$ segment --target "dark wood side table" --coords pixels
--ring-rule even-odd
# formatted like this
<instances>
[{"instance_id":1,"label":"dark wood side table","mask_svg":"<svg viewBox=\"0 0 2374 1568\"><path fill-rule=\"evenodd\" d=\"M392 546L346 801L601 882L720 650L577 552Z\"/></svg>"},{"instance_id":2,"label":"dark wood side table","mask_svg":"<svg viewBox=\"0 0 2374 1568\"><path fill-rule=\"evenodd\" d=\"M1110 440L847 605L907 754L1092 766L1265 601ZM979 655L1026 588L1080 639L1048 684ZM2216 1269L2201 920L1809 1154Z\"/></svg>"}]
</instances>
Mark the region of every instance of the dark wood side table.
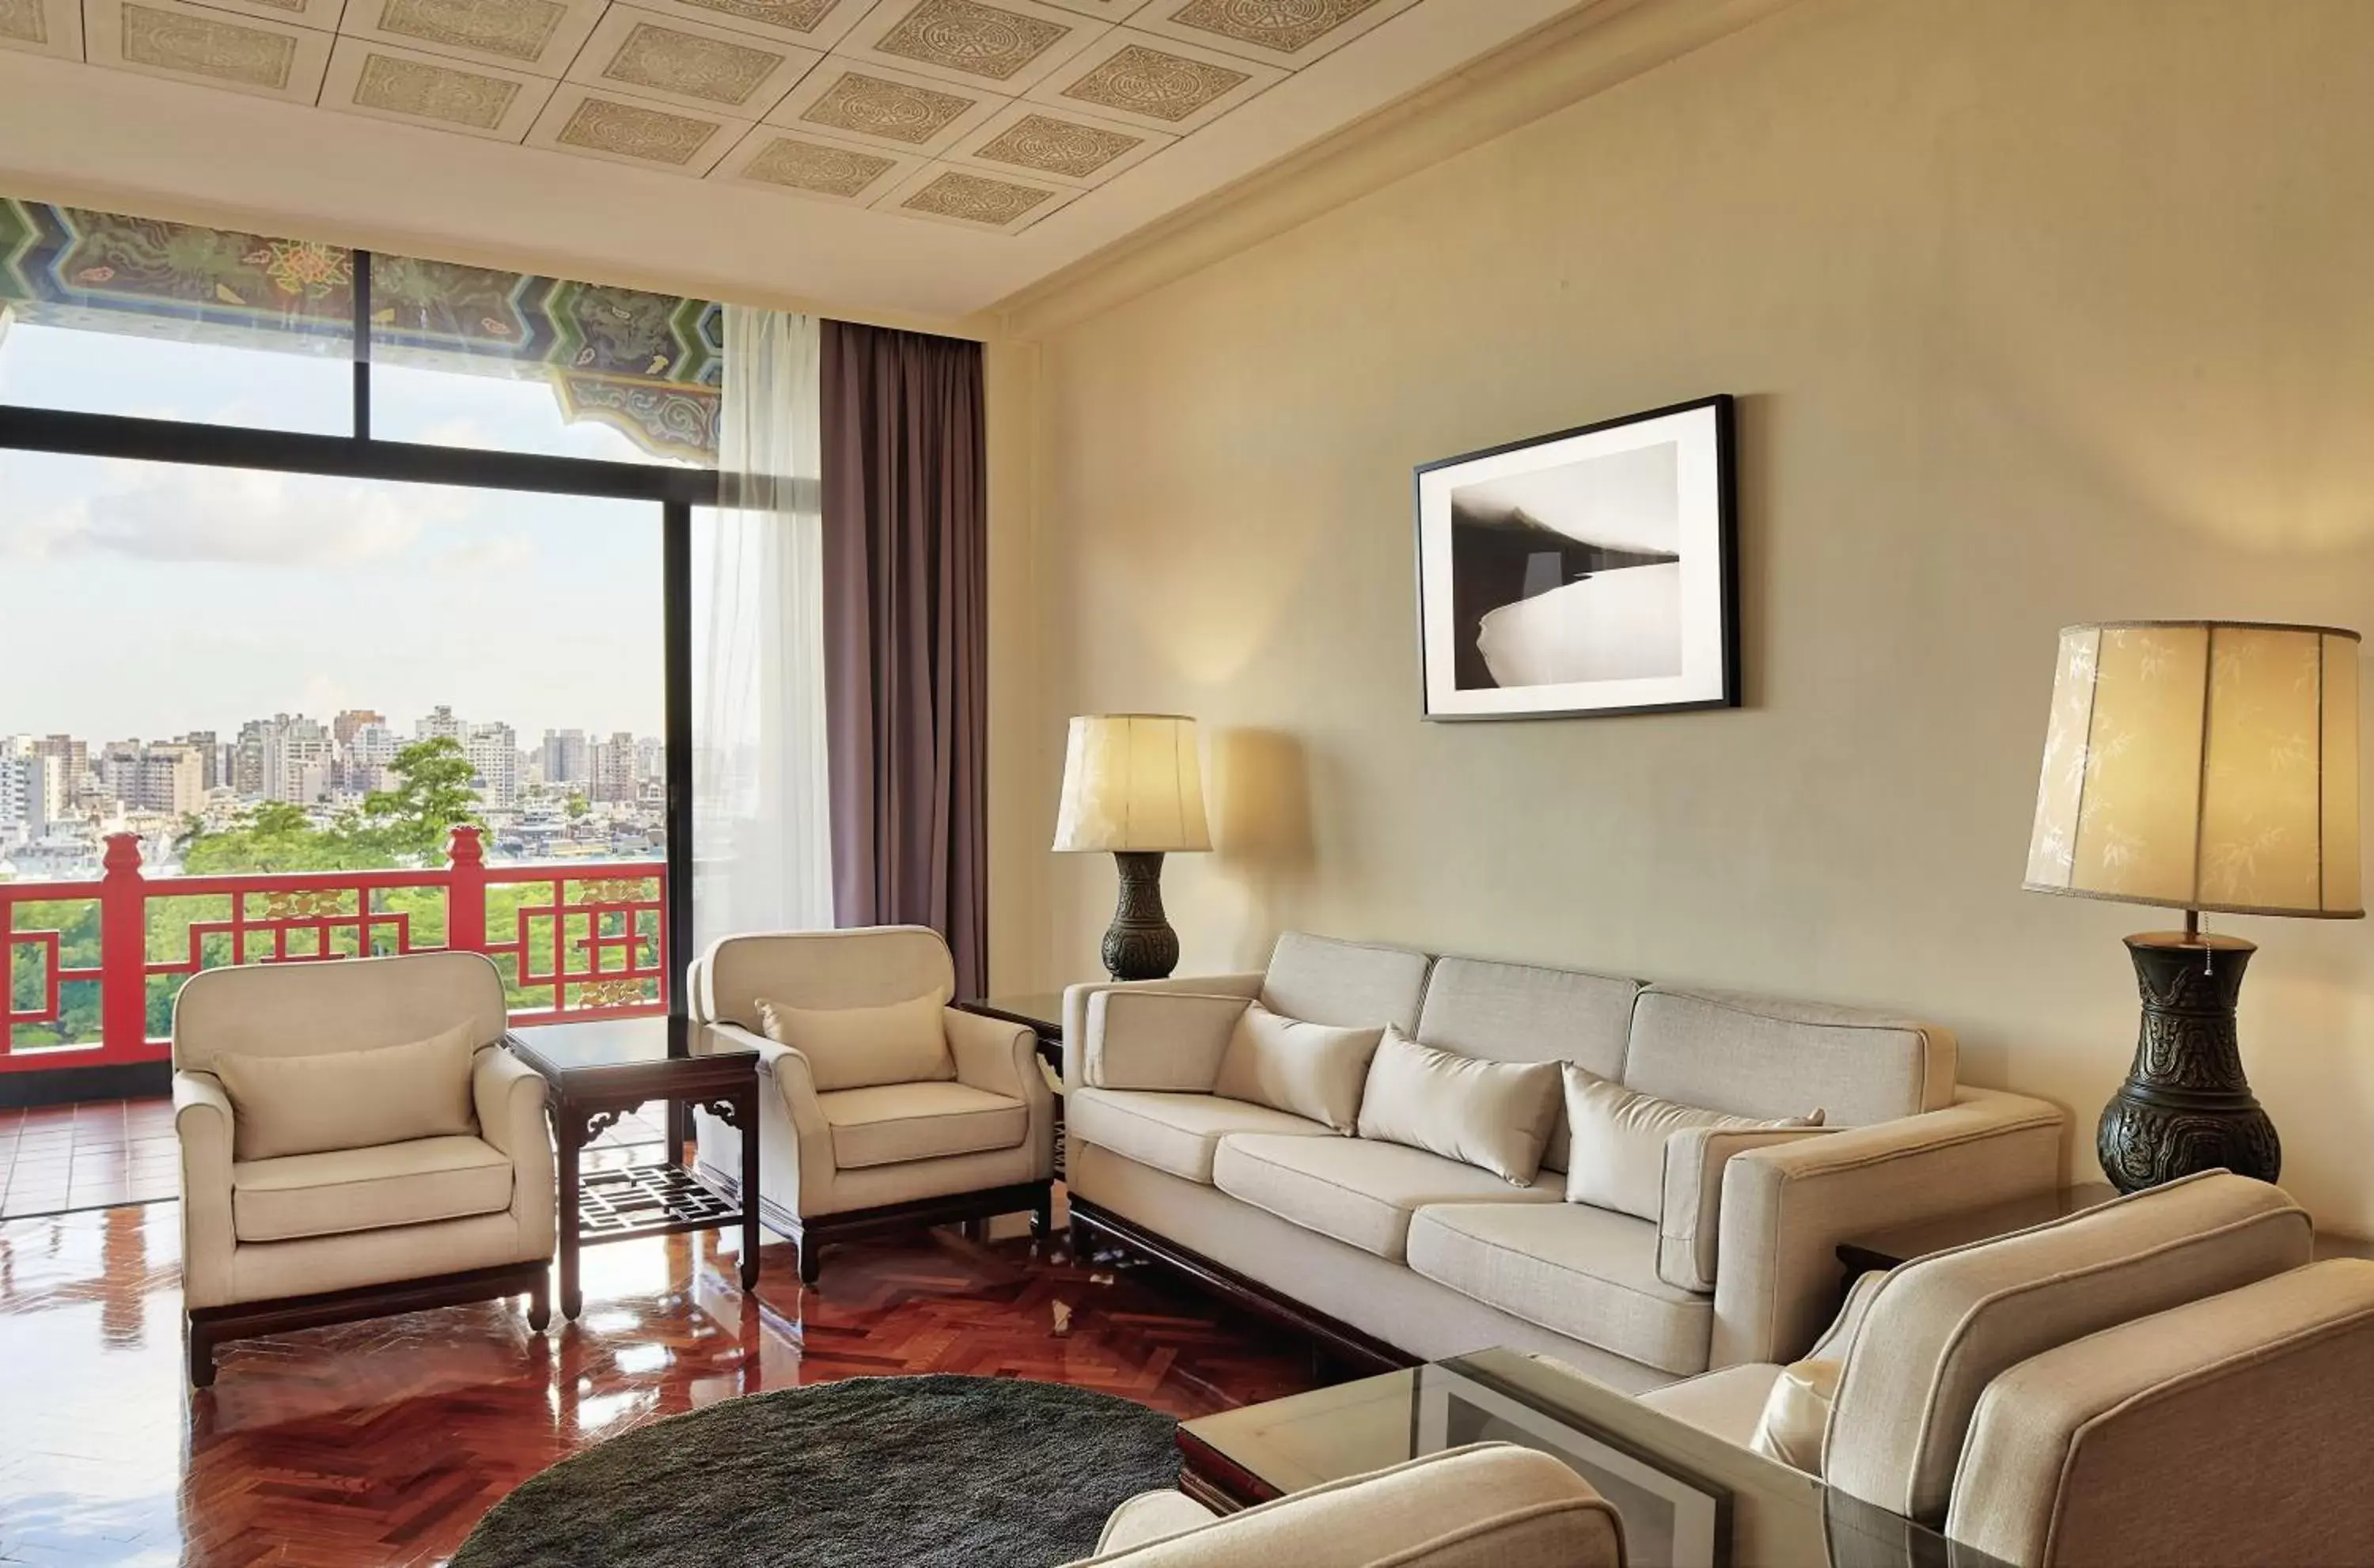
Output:
<instances>
[{"instance_id":1,"label":"dark wood side table","mask_svg":"<svg viewBox=\"0 0 2374 1568\"><path fill-rule=\"evenodd\" d=\"M2007 1235L2107 1203L2121 1195L2107 1182L2076 1184L2007 1202L1850 1239L1836 1248L1849 1287L1866 1271L1890 1270L1915 1258ZM2315 1257L2319 1259L2339 1257L2374 1258L2374 1243L2320 1231L2315 1236Z\"/></svg>"},{"instance_id":2,"label":"dark wood side table","mask_svg":"<svg viewBox=\"0 0 2374 1568\"><path fill-rule=\"evenodd\" d=\"M958 1010L1027 1027L1033 1032L1039 1057L1052 1071L1054 1102L1055 1178L1064 1178L1064 1139L1063 1055L1064 1037L1063 992L958 1000L953 1004Z\"/></svg>"},{"instance_id":3,"label":"dark wood side table","mask_svg":"<svg viewBox=\"0 0 2374 1568\"><path fill-rule=\"evenodd\" d=\"M507 1035L508 1047L544 1077L558 1150L559 1311L572 1320L582 1310L579 1250L585 1245L740 1224L742 1230L739 1280L746 1292L756 1284L759 1269L758 1052L746 1048L711 1048L702 1030L686 1056L671 1056L666 1019L636 1019L525 1028ZM582 1148L627 1115L653 1100L704 1108L741 1132L741 1202L711 1188L676 1159L580 1176Z\"/></svg>"}]
</instances>

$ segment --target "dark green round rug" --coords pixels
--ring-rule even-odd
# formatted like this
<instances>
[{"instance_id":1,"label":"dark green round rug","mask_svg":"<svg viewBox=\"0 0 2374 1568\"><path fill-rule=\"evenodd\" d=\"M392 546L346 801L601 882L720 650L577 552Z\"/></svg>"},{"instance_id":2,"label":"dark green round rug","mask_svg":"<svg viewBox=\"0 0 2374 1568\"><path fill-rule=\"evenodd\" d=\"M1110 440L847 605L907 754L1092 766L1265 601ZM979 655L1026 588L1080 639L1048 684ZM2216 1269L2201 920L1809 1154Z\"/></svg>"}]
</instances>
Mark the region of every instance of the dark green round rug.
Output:
<instances>
[{"instance_id":1,"label":"dark green round rug","mask_svg":"<svg viewBox=\"0 0 2374 1568\"><path fill-rule=\"evenodd\" d=\"M1129 1495L1176 1484L1175 1419L1121 1398L1057 1384L936 1375L855 1379L737 1398L630 1431L532 1477L491 1509L452 1561L452 1568L943 1568L979 1564L1028 1568L1089 1555L1109 1513Z\"/></svg>"}]
</instances>

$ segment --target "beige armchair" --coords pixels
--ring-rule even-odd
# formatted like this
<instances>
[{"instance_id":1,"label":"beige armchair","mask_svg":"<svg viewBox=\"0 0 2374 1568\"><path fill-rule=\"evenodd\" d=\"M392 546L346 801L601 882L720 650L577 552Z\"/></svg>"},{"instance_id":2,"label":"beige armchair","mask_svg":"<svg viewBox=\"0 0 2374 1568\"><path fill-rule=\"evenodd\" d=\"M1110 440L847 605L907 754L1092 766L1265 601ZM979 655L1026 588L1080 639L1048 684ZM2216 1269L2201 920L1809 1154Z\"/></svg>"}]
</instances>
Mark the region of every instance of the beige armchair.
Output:
<instances>
[{"instance_id":1,"label":"beige armchair","mask_svg":"<svg viewBox=\"0 0 2374 1568\"><path fill-rule=\"evenodd\" d=\"M863 1234L1033 1210L1044 1230L1052 1200L1053 1102L1029 1030L952 1009L954 965L944 940L927 927L887 927L838 931L760 934L723 938L690 967L691 1018L715 1037L758 1050L760 1058L760 1213L766 1224L797 1242L802 1282L816 1282L824 1245ZM739 1192L739 1133L702 1113L697 1118L700 1174L727 1192ZM903 1018L898 1044L868 1045L875 1029L866 1009ZM926 1036L918 1043L910 1028L920 1008ZM782 1039L769 1036L765 1014L771 1009Z\"/></svg>"},{"instance_id":2,"label":"beige armchair","mask_svg":"<svg viewBox=\"0 0 2374 1568\"><path fill-rule=\"evenodd\" d=\"M182 1158L182 1264L190 1381L200 1387L214 1381L214 1347L222 1340L470 1301L528 1294L532 1328L548 1322L548 1263L556 1240L555 1164L546 1128L544 1081L500 1047L507 1019L503 984L493 964L479 954L441 952L327 963L225 967L194 976L177 999L172 1033L175 1125ZM429 1136L384 1138L416 1099L441 1127ZM421 1050L452 1072L451 1083L424 1080Z\"/></svg>"},{"instance_id":3,"label":"beige armchair","mask_svg":"<svg viewBox=\"0 0 2374 1568\"><path fill-rule=\"evenodd\" d=\"M1423 1457L1397 1466L1302 1492L1238 1514L1218 1517L1178 1492L1142 1494L1124 1503L1110 1518L1096 1554L1071 1568L1260 1568L1296 1563L1352 1568L1625 1568L1624 1536L1616 1512L1572 1470L1545 1454L1506 1444L1481 1444Z\"/></svg>"},{"instance_id":4,"label":"beige armchair","mask_svg":"<svg viewBox=\"0 0 2374 1568\"><path fill-rule=\"evenodd\" d=\"M1943 1528L1951 1539L2029 1568L2193 1563L2358 1562L2374 1533L2374 1490L2364 1485L2362 1455L2374 1432L2374 1263L2342 1259L2312 1265L2309 1219L2277 1187L2218 1171L2155 1188L2032 1229L1931 1257L1859 1282L1837 1325L1795 1368L1740 1364L1642 1395L1643 1401L1720 1435L1791 1459L1846 1492ZM1830 1401L1788 1403L1791 1391L1835 1384Z\"/></svg>"}]
</instances>

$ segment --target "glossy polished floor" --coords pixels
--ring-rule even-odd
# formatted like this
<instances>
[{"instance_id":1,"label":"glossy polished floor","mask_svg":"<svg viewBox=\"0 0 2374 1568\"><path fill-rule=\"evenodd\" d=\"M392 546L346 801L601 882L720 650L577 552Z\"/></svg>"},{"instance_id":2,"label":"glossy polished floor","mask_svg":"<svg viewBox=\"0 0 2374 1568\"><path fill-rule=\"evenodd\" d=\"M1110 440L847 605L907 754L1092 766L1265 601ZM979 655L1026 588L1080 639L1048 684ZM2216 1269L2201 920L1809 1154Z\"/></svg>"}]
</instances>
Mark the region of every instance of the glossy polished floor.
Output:
<instances>
[{"instance_id":1,"label":"glossy polished floor","mask_svg":"<svg viewBox=\"0 0 2374 1568\"><path fill-rule=\"evenodd\" d=\"M195 1395L182 1382L176 1204L169 1201L0 1222L0 1563L375 1565L439 1562L496 1499L547 1464L637 1424L735 1395L855 1375L940 1371L1034 1377L1095 1387L1184 1416L1296 1391L1314 1381L1299 1350L1216 1313L1200 1295L1146 1271L1076 1267L1055 1244L1017 1237L981 1245L943 1231L831 1250L820 1287L802 1290L789 1246L766 1246L759 1285L747 1297L735 1287L735 1242L711 1233L587 1248L583 1316L537 1337L508 1305L457 1308L225 1346L217 1386Z\"/></svg>"}]
</instances>

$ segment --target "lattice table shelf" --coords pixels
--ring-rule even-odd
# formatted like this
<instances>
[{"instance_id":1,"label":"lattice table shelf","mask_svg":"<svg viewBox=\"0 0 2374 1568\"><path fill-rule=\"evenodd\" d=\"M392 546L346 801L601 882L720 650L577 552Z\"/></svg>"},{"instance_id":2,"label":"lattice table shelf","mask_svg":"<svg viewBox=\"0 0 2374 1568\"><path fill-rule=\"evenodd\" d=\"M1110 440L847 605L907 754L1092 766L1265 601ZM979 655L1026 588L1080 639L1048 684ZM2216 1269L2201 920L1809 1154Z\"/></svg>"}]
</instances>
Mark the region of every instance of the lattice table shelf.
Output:
<instances>
[{"instance_id":1,"label":"lattice table shelf","mask_svg":"<svg viewBox=\"0 0 2374 1568\"><path fill-rule=\"evenodd\" d=\"M740 1220L740 1203L700 1181L690 1170L678 1166L657 1164L587 1173L582 1178L579 1211L581 1245L730 1225Z\"/></svg>"}]
</instances>

